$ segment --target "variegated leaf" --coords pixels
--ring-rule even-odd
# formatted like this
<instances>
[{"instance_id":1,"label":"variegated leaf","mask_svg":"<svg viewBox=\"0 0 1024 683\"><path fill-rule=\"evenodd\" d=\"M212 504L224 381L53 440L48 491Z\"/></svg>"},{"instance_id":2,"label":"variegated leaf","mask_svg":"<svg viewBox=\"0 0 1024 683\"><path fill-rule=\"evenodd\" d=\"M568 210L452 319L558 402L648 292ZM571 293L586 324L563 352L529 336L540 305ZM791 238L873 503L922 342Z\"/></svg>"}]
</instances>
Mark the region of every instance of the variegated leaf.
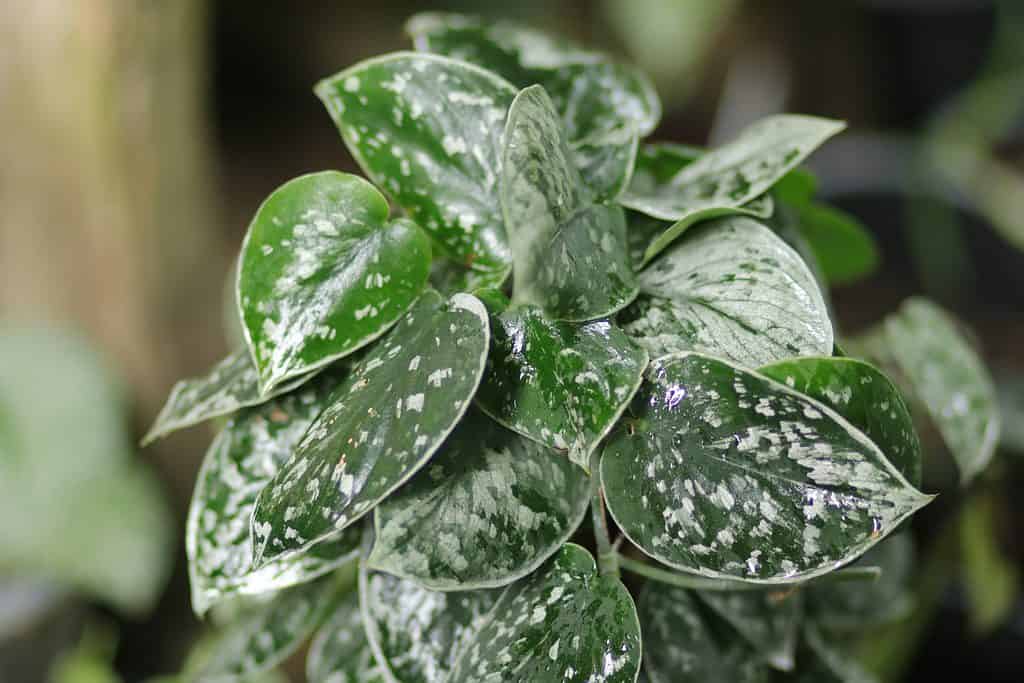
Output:
<instances>
[{"instance_id":1,"label":"variegated leaf","mask_svg":"<svg viewBox=\"0 0 1024 683\"><path fill-rule=\"evenodd\" d=\"M311 644L306 662L306 676L308 683L385 683L383 671L376 661L368 642L360 613L358 592L352 590L317 633Z\"/></svg>"}]
</instances>

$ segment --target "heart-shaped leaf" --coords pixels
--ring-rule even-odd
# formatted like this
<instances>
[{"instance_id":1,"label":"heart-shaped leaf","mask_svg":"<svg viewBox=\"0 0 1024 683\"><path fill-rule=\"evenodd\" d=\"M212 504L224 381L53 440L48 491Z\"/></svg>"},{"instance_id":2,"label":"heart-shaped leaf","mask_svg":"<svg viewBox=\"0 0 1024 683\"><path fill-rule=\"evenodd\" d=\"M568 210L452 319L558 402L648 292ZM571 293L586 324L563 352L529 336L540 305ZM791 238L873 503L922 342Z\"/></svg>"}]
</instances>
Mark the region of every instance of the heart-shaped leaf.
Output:
<instances>
[{"instance_id":1,"label":"heart-shaped leaf","mask_svg":"<svg viewBox=\"0 0 1024 683\"><path fill-rule=\"evenodd\" d=\"M521 680L536 683L560 683L566 680L599 680L605 683L635 682L640 667L641 649L640 627L632 598L617 578L599 573L590 553L575 544L567 544L547 565L529 577L507 588L474 638L461 653L448 680L452 683L474 683L486 680Z\"/></svg>"},{"instance_id":2,"label":"heart-shaped leaf","mask_svg":"<svg viewBox=\"0 0 1024 683\"><path fill-rule=\"evenodd\" d=\"M567 453L571 461L589 471L591 453L617 421L640 385L648 360L646 351L634 343L620 329L604 320L580 325L550 321L535 307L520 307L494 317L492 324L492 347L485 376L477 396L480 407L501 423L530 438Z\"/></svg>"},{"instance_id":3,"label":"heart-shaped leaf","mask_svg":"<svg viewBox=\"0 0 1024 683\"><path fill-rule=\"evenodd\" d=\"M650 261L695 222L736 209L764 193L829 138L845 128L842 122L808 116L790 115L776 115L761 120L742 131L736 139L705 154L692 163L688 164L666 182L652 187L632 187L619 199L624 206L662 220L675 222L668 230L650 244L645 254L645 261Z\"/></svg>"},{"instance_id":4,"label":"heart-shaped leaf","mask_svg":"<svg viewBox=\"0 0 1024 683\"><path fill-rule=\"evenodd\" d=\"M760 373L827 405L869 437L908 481L915 486L921 486L921 448L910 413L898 389L886 376L869 364L852 358L817 357L785 360L760 368Z\"/></svg>"},{"instance_id":5,"label":"heart-shaped leaf","mask_svg":"<svg viewBox=\"0 0 1024 683\"><path fill-rule=\"evenodd\" d=\"M306 663L306 676L308 683L385 683L385 678L381 668L377 663L368 642L360 613L358 593L352 590L320 629L311 644Z\"/></svg>"},{"instance_id":6,"label":"heart-shaped leaf","mask_svg":"<svg viewBox=\"0 0 1024 683\"><path fill-rule=\"evenodd\" d=\"M369 642L383 671L386 683L445 683L459 654L475 637L501 593L497 591L438 592L425 589L413 582L381 573L368 571L364 564L360 572L360 598L363 620Z\"/></svg>"},{"instance_id":7,"label":"heart-shaped leaf","mask_svg":"<svg viewBox=\"0 0 1024 683\"><path fill-rule=\"evenodd\" d=\"M188 516L186 541L193 608L200 616L213 604L230 595L265 593L308 581L352 559L357 553L361 536L360 529L352 528L333 541L306 555L270 562L254 572L252 565L253 550L250 533L250 520L258 494L286 461L309 426L325 406L331 390L337 383L340 374L330 370L297 391L241 413L231 420L213 442L199 473Z\"/></svg>"},{"instance_id":8,"label":"heart-shaped leaf","mask_svg":"<svg viewBox=\"0 0 1024 683\"><path fill-rule=\"evenodd\" d=\"M768 683L768 669L759 662L749 647L736 638L723 638L698 607L691 591L650 581L644 586L637 603L644 634L644 669L652 683Z\"/></svg>"},{"instance_id":9,"label":"heart-shaped leaf","mask_svg":"<svg viewBox=\"0 0 1024 683\"><path fill-rule=\"evenodd\" d=\"M746 640L758 656L776 670L791 671L795 666L795 655L800 624L803 616L801 593L782 594L764 590L746 591L703 591L696 595Z\"/></svg>"},{"instance_id":10,"label":"heart-shaped leaf","mask_svg":"<svg viewBox=\"0 0 1024 683\"><path fill-rule=\"evenodd\" d=\"M231 414L245 407L258 405L295 388L308 380L309 376L301 376L292 381L279 385L266 395L261 395L259 389L259 376L248 349L240 349L218 363L203 377L190 378L177 382L151 428L142 441L142 445L146 445L175 431L192 426L213 418Z\"/></svg>"},{"instance_id":11,"label":"heart-shaped leaf","mask_svg":"<svg viewBox=\"0 0 1024 683\"><path fill-rule=\"evenodd\" d=\"M331 396L326 408L310 427L287 462L259 496L253 515L255 566L261 566L276 556L302 553L319 544L337 537L337 533L371 510L426 463L461 418L475 392L485 365L489 336L487 311L478 299L468 294L457 294L447 301L430 289L388 335L365 354Z\"/></svg>"},{"instance_id":12,"label":"heart-shaped leaf","mask_svg":"<svg viewBox=\"0 0 1024 683\"><path fill-rule=\"evenodd\" d=\"M430 270L430 243L418 226L403 218L388 222L388 202L372 185L357 176L330 171L298 177L275 190L259 208L243 243L238 279L238 301L249 347L258 370L261 393L265 395L286 380L304 374L352 352L380 336L407 310L424 288Z\"/></svg>"},{"instance_id":13,"label":"heart-shaped leaf","mask_svg":"<svg viewBox=\"0 0 1024 683\"><path fill-rule=\"evenodd\" d=\"M468 590L506 585L533 571L567 541L581 523L589 504L589 479L581 470L546 447L502 427L479 412L470 411L428 466L375 510L375 543L368 561L370 567L413 580L432 590Z\"/></svg>"},{"instance_id":14,"label":"heart-shaped leaf","mask_svg":"<svg viewBox=\"0 0 1024 683\"><path fill-rule=\"evenodd\" d=\"M232 683L273 668L293 653L333 611L344 592L351 585L351 578L340 573L263 597L261 603L250 607L230 623L212 644L204 659L191 673L189 679L209 683Z\"/></svg>"},{"instance_id":15,"label":"heart-shaped leaf","mask_svg":"<svg viewBox=\"0 0 1024 683\"><path fill-rule=\"evenodd\" d=\"M768 228L746 217L729 217L706 224L677 243L639 276L642 295L622 316L625 331L645 346L653 357L688 349L702 350L753 367L794 356L831 354L834 336L827 310L816 281L799 255Z\"/></svg>"},{"instance_id":16,"label":"heart-shaped leaf","mask_svg":"<svg viewBox=\"0 0 1024 683\"><path fill-rule=\"evenodd\" d=\"M509 111L505 140L501 198L507 228L512 239L514 262L514 303L539 305L555 319L585 321L609 316L630 303L638 292L626 248L625 220L621 207L596 204L573 164L561 125L550 99L541 86L532 86L519 92Z\"/></svg>"},{"instance_id":17,"label":"heart-shaped leaf","mask_svg":"<svg viewBox=\"0 0 1024 683\"><path fill-rule=\"evenodd\" d=\"M897 377L903 378L908 395L923 404L958 465L963 483L968 483L989 464L998 443L1001 421L993 382L982 361L958 329L955 321L934 303L922 298L912 298L904 302L899 311L889 316L877 331L862 340L866 351L886 367L893 367Z\"/></svg>"},{"instance_id":18,"label":"heart-shaped leaf","mask_svg":"<svg viewBox=\"0 0 1024 683\"><path fill-rule=\"evenodd\" d=\"M623 532L647 554L675 568L715 578L733 578L760 583L796 582L824 574L852 561L896 528L901 521L931 500L904 479L874 443L827 406L763 376L721 360L694 353L681 353L654 361L632 407L636 414L610 437L601 461L601 475L608 507Z\"/></svg>"},{"instance_id":19,"label":"heart-shaped leaf","mask_svg":"<svg viewBox=\"0 0 1024 683\"><path fill-rule=\"evenodd\" d=\"M365 61L319 83L315 91L329 111L352 154L366 174L389 193L400 206L432 236L443 252L458 262L476 269L507 274L510 259L499 199L501 137L508 108L517 90L497 75L467 63L429 54L400 52Z\"/></svg>"}]
</instances>

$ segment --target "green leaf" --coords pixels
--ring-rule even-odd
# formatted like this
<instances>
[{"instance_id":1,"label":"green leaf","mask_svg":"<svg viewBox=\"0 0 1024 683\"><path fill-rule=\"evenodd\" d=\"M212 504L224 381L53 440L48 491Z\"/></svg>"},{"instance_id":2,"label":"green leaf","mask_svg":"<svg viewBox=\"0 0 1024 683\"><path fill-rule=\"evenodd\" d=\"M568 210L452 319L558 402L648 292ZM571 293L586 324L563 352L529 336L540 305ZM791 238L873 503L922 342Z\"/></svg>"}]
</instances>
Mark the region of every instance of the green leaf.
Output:
<instances>
[{"instance_id":1,"label":"green leaf","mask_svg":"<svg viewBox=\"0 0 1024 683\"><path fill-rule=\"evenodd\" d=\"M462 292L467 293L472 293L482 289L500 289L508 274L509 270L493 271L483 271L467 268L447 258L440 257L434 259L431 267L430 280L431 286L446 296Z\"/></svg>"},{"instance_id":2,"label":"green leaf","mask_svg":"<svg viewBox=\"0 0 1024 683\"><path fill-rule=\"evenodd\" d=\"M915 486L920 486L922 465L921 446L909 411L898 389L885 375L869 364L853 358L819 357L786 360L759 368L760 373L827 405L869 437L908 481Z\"/></svg>"},{"instance_id":3,"label":"green leaf","mask_svg":"<svg viewBox=\"0 0 1024 683\"><path fill-rule=\"evenodd\" d=\"M186 676L186 680L197 680L206 683L231 683L268 670L278 665L298 649L314 631L334 610L345 591L350 588L351 578L343 572L261 597L260 603L249 607L240 617L232 621L210 646L205 655Z\"/></svg>"},{"instance_id":4,"label":"green leaf","mask_svg":"<svg viewBox=\"0 0 1024 683\"><path fill-rule=\"evenodd\" d=\"M341 373L328 371L295 392L239 414L230 421L212 443L199 474L188 515L186 541L193 608L200 616L212 605L228 596L271 592L315 578L347 562L357 554L361 536L360 529L352 528L333 541L317 548L309 554L269 562L258 570L253 570L250 520L258 494L272 479L287 460L309 426L325 406L330 392L338 383Z\"/></svg>"},{"instance_id":5,"label":"green leaf","mask_svg":"<svg viewBox=\"0 0 1024 683\"><path fill-rule=\"evenodd\" d=\"M610 135L599 142L585 142L572 147L573 164L580 170L582 180L592 191L597 199L603 201L614 201L628 188L634 170L639 138L629 129Z\"/></svg>"},{"instance_id":6,"label":"green leaf","mask_svg":"<svg viewBox=\"0 0 1024 683\"><path fill-rule=\"evenodd\" d=\"M360 572L360 599L363 621L370 644L382 669L386 683L443 683L449 680L450 673L460 653L472 642L500 595L499 591L436 592L421 587L413 582L377 572L369 572L364 564Z\"/></svg>"},{"instance_id":7,"label":"green leaf","mask_svg":"<svg viewBox=\"0 0 1024 683\"><path fill-rule=\"evenodd\" d=\"M566 542L582 522L589 504L589 479L580 469L542 445L503 428L479 412L470 411L428 466L375 510L376 540L368 561L370 567L405 577L433 590L465 590L503 586L533 571Z\"/></svg>"},{"instance_id":8,"label":"green leaf","mask_svg":"<svg viewBox=\"0 0 1024 683\"><path fill-rule=\"evenodd\" d=\"M641 592L638 604L638 610L644 633L644 669L652 683L768 683L768 672L742 640L732 637L723 637L699 608L691 592L683 589L654 582L647 582Z\"/></svg>"},{"instance_id":9,"label":"green leaf","mask_svg":"<svg viewBox=\"0 0 1024 683\"><path fill-rule=\"evenodd\" d=\"M368 642L360 613L358 593L352 590L317 633L311 644L306 663L306 676L308 683L385 683L384 671L377 663Z\"/></svg>"},{"instance_id":10,"label":"green leaf","mask_svg":"<svg viewBox=\"0 0 1024 683\"><path fill-rule=\"evenodd\" d=\"M360 518L425 465L465 412L479 383L484 368L489 338L487 312L479 300L469 294L456 294L447 302L433 290L426 292L398 325L353 366L351 374L340 384L281 470L259 495L253 515L254 565L259 567L276 557L303 554L319 544L335 539L340 531Z\"/></svg>"},{"instance_id":11,"label":"green leaf","mask_svg":"<svg viewBox=\"0 0 1024 683\"><path fill-rule=\"evenodd\" d=\"M828 643L818 629L808 625L804 630L804 638L805 646L799 654L801 667L792 680L802 683L878 683L877 679L869 673L851 656Z\"/></svg>"},{"instance_id":12,"label":"green leaf","mask_svg":"<svg viewBox=\"0 0 1024 683\"><path fill-rule=\"evenodd\" d=\"M705 591L697 593L698 597L745 639L758 655L773 668L782 671L791 671L795 666L795 656L800 623L802 619L802 599L799 593L791 595L774 593L769 591Z\"/></svg>"},{"instance_id":13,"label":"green leaf","mask_svg":"<svg viewBox=\"0 0 1024 683\"><path fill-rule=\"evenodd\" d=\"M258 209L243 243L238 280L238 301L248 343L259 373L260 388L264 396L284 381L309 372L361 348L387 331L413 303L427 281L430 263L430 243L414 223L403 218L388 222L388 202L372 185L357 176L329 171L299 177L276 189Z\"/></svg>"},{"instance_id":14,"label":"green leaf","mask_svg":"<svg viewBox=\"0 0 1024 683\"><path fill-rule=\"evenodd\" d=\"M1003 526L1001 522L1009 517L1007 506L998 504L994 494L975 496L965 505L959 522L962 574L966 590L967 606L970 626L975 635L988 635L1012 618L1020 595L1020 571L1003 546Z\"/></svg>"},{"instance_id":15,"label":"green leaf","mask_svg":"<svg viewBox=\"0 0 1024 683\"><path fill-rule=\"evenodd\" d=\"M620 329L604 320L580 325L550 321L535 307L523 307L505 312L492 321L492 346L484 379L477 396L478 405L502 424L530 438L567 454L572 462L589 471L590 455L615 424L639 387L648 361L648 353L629 339Z\"/></svg>"},{"instance_id":16,"label":"green leaf","mask_svg":"<svg viewBox=\"0 0 1024 683\"><path fill-rule=\"evenodd\" d=\"M867 437L827 406L756 373L717 359L694 353L681 353L654 361L646 374L648 382L634 400L633 415L610 436L601 460L601 475L608 507L623 532L646 553L672 567L705 576L769 584L796 582L824 574L858 557L931 499L911 486Z\"/></svg>"},{"instance_id":17,"label":"green leaf","mask_svg":"<svg viewBox=\"0 0 1024 683\"><path fill-rule=\"evenodd\" d=\"M642 72L600 53L583 50L569 41L558 39L511 22L485 22L475 17L438 13L422 13L411 18L406 27L417 49L446 55L478 64L499 74L520 88L541 84L551 96L571 142L575 146L613 144L624 136L647 136L654 128L661 116L661 105L652 85Z\"/></svg>"},{"instance_id":18,"label":"green leaf","mask_svg":"<svg viewBox=\"0 0 1024 683\"><path fill-rule=\"evenodd\" d=\"M502 219L498 187L501 159L501 140L506 114L517 90L499 76L467 63L427 54L400 52L364 61L320 82L315 89L340 131L349 150L367 175L386 190L407 213L432 236L445 254L463 265L490 272L506 273L511 259Z\"/></svg>"},{"instance_id":19,"label":"green leaf","mask_svg":"<svg viewBox=\"0 0 1024 683\"><path fill-rule=\"evenodd\" d=\"M615 683L635 681L640 667L641 645L640 627L632 598L617 578L599 573L590 553L575 544L567 544L545 567L526 579L507 588L472 641L461 653L448 679L449 683L474 683L486 680L521 680L536 683L558 683L571 678Z\"/></svg>"},{"instance_id":20,"label":"green leaf","mask_svg":"<svg viewBox=\"0 0 1024 683\"><path fill-rule=\"evenodd\" d=\"M989 464L999 440L1000 416L993 382L983 362L957 328L957 324L946 312L928 300L915 297L905 301L898 312L890 315L876 332L862 340L869 355L877 359L886 367L893 367L910 396L924 405L959 467L962 482L966 485Z\"/></svg>"},{"instance_id":21,"label":"green leaf","mask_svg":"<svg viewBox=\"0 0 1024 683\"><path fill-rule=\"evenodd\" d=\"M816 176L805 168L798 167L793 169L781 178L772 188L772 194L783 202L796 208L803 207L809 204L818 191L818 181Z\"/></svg>"},{"instance_id":22,"label":"green leaf","mask_svg":"<svg viewBox=\"0 0 1024 683\"><path fill-rule=\"evenodd\" d=\"M751 367L799 355L829 355L833 349L833 332L827 309L813 276L798 254L768 228L746 217L733 217L713 221L684 238L639 275L642 297L621 316L625 331L647 348L652 358L690 348L722 356Z\"/></svg>"},{"instance_id":23,"label":"green leaf","mask_svg":"<svg viewBox=\"0 0 1024 683\"><path fill-rule=\"evenodd\" d=\"M872 582L814 582L807 587L807 601L809 617L818 627L831 633L857 634L907 617L915 604L908 585L915 567L913 541L908 533L896 533L878 544L862 556L852 567L878 567L882 574Z\"/></svg>"},{"instance_id":24,"label":"green leaf","mask_svg":"<svg viewBox=\"0 0 1024 683\"><path fill-rule=\"evenodd\" d=\"M505 134L504 163L501 185L501 202L513 248L514 274L513 303L539 305L555 319L585 321L609 316L630 303L637 294L636 282L630 267L626 244L625 218L621 208L595 203L574 165L552 102L540 85L522 90L511 105Z\"/></svg>"},{"instance_id":25,"label":"green leaf","mask_svg":"<svg viewBox=\"0 0 1024 683\"><path fill-rule=\"evenodd\" d=\"M734 140L709 152L683 168L666 182L646 191L641 187L631 188L619 199L623 205L656 218L675 222L668 230L650 244L645 254L645 261L649 262L690 226L697 221L735 211L751 200L763 194L830 137L841 131L846 124L831 120L799 115L777 115L763 119L747 128Z\"/></svg>"},{"instance_id":26,"label":"green leaf","mask_svg":"<svg viewBox=\"0 0 1024 683\"><path fill-rule=\"evenodd\" d=\"M824 204L808 204L797 209L797 224L829 283L835 285L849 284L870 275L877 267L879 258L876 243L871 233L850 214Z\"/></svg>"},{"instance_id":27,"label":"green leaf","mask_svg":"<svg viewBox=\"0 0 1024 683\"><path fill-rule=\"evenodd\" d=\"M259 389L259 376L248 349L240 349L215 365L205 376L186 379L176 383L154 423L142 441L142 445L146 445L175 431L192 426L213 418L231 414L245 407L258 405L295 388L308 380L310 376L301 376L292 381L280 385L265 395L261 395Z\"/></svg>"}]
</instances>

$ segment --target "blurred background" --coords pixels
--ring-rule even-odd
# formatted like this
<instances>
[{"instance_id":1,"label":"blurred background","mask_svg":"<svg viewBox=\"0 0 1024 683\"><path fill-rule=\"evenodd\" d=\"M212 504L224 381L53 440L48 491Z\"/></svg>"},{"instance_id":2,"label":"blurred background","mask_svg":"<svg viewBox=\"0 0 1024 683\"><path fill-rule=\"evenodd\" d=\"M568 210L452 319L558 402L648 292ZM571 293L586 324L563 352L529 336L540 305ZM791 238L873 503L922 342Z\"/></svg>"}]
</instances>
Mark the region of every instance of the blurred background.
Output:
<instances>
[{"instance_id":1,"label":"blurred background","mask_svg":"<svg viewBox=\"0 0 1024 683\"><path fill-rule=\"evenodd\" d=\"M0 681L133 682L177 670L202 626L191 616L182 533L189 497L212 428L195 428L140 452L135 445L177 379L202 373L232 348L234 331L224 315L225 284L249 220L262 199L284 181L311 170L357 170L311 87L319 79L368 56L408 47L402 24L413 11L444 9L517 19L630 58L653 75L666 110L655 138L699 144L720 142L760 116L784 110L846 119L851 129L812 158L825 197L862 219L877 240L881 263L872 277L832 292L842 333L856 332L875 322L913 292L929 295L967 321L1004 395L1004 446L985 479L967 493L943 485L953 476L948 465L933 466L926 490L949 490L914 523L922 546L922 607L869 655L890 680L925 681L940 675L990 681L1020 681L1024 670L1024 604L1017 590L1024 552L1024 504L1013 494L1024 487L1024 2L1017 0L556 0L413 2L183 0L4 0L0 5L0 299L0 459L0 577ZM36 420L31 448L5 437L5 415ZM36 464L15 468L19 446ZM82 405L100 417L81 417Z\"/></svg>"}]
</instances>

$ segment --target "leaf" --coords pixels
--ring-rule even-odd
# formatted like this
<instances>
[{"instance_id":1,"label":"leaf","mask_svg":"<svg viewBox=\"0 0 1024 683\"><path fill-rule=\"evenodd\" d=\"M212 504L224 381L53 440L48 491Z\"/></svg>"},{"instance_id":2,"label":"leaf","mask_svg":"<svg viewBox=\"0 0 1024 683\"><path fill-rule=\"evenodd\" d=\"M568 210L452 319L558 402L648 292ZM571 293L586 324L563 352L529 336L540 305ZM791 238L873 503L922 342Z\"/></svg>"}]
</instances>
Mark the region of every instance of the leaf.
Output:
<instances>
[{"instance_id":1,"label":"leaf","mask_svg":"<svg viewBox=\"0 0 1024 683\"><path fill-rule=\"evenodd\" d=\"M640 594L638 609L644 633L644 669L652 683L768 683L767 668L762 665L751 650L739 639L722 637L700 610L691 592L680 588L651 581L646 583Z\"/></svg>"},{"instance_id":2,"label":"leaf","mask_svg":"<svg viewBox=\"0 0 1024 683\"><path fill-rule=\"evenodd\" d=\"M794 356L831 354L833 346L832 326L818 286L800 256L768 228L748 218L736 217L717 220L701 227L676 244L639 276L642 295L621 317L625 331L649 350L651 358L688 349L704 351L753 367Z\"/></svg>"},{"instance_id":3,"label":"leaf","mask_svg":"<svg viewBox=\"0 0 1024 683\"><path fill-rule=\"evenodd\" d=\"M501 137L508 108L517 90L497 75L467 63L427 54L400 52L361 62L319 83L315 89L339 129L350 152L368 177L385 189L406 212L429 233L447 256L475 270L507 272L510 256L500 208L499 191Z\"/></svg>"},{"instance_id":4,"label":"leaf","mask_svg":"<svg viewBox=\"0 0 1024 683\"><path fill-rule=\"evenodd\" d=\"M446 302L433 290L426 292L393 330L354 365L351 374L340 384L281 470L259 495L253 515L254 566L259 567L276 557L302 554L337 537L338 533L368 512L426 464L466 411L483 373L489 338L487 312L479 300L469 294L456 294Z\"/></svg>"},{"instance_id":5,"label":"leaf","mask_svg":"<svg viewBox=\"0 0 1024 683\"><path fill-rule=\"evenodd\" d=\"M989 635L1012 619L1020 594L1020 572L1004 547L1002 521L1008 517L1007 508L991 494L974 496L963 508L959 522L961 572L966 591L966 603L970 627L974 635Z\"/></svg>"},{"instance_id":6,"label":"leaf","mask_svg":"<svg viewBox=\"0 0 1024 683\"><path fill-rule=\"evenodd\" d=\"M341 597L350 586L351 578L342 573L264 596L261 603L251 607L237 619L232 621L211 645L203 658L184 678L209 683L230 683L271 669L289 657L335 609Z\"/></svg>"},{"instance_id":7,"label":"leaf","mask_svg":"<svg viewBox=\"0 0 1024 683\"><path fill-rule=\"evenodd\" d=\"M190 378L177 382L151 428L142 441L142 445L147 445L175 431L192 426L213 418L231 414L245 407L258 405L295 388L308 380L310 376L300 376L293 381L278 386L266 395L261 395L259 391L259 376L248 349L240 349L218 363L203 377Z\"/></svg>"},{"instance_id":8,"label":"leaf","mask_svg":"<svg viewBox=\"0 0 1024 683\"><path fill-rule=\"evenodd\" d=\"M828 282L834 285L843 285L857 281L871 274L878 266L878 252L874 237L851 215L823 204L808 204L798 209L798 228L807 241Z\"/></svg>"},{"instance_id":9,"label":"leaf","mask_svg":"<svg viewBox=\"0 0 1024 683\"><path fill-rule=\"evenodd\" d=\"M554 318L571 321L585 321L609 316L630 303L637 294L636 282L631 270L626 249L625 219L621 207L596 204L572 163L569 150L551 100L539 85L522 90L511 106L505 135L504 164L501 185L501 201L513 249L514 303L539 305Z\"/></svg>"},{"instance_id":10,"label":"leaf","mask_svg":"<svg viewBox=\"0 0 1024 683\"><path fill-rule=\"evenodd\" d=\"M564 546L546 566L526 579L506 589L475 637L461 652L448 679L449 683L473 683L486 680L521 680L536 683L559 683L570 678L616 683L636 680L640 666L641 639L640 628L632 598L617 578L598 573L594 560L586 550L571 543Z\"/></svg>"},{"instance_id":11,"label":"leaf","mask_svg":"<svg viewBox=\"0 0 1024 683\"><path fill-rule=\"evenodd\" d=\"M430 280L431 285L442 294L446 296L462 292L467 293L473 293L481 289L499 289L507 277L511 269L496 271L483 271L467 268L449 259L440 257L434 259L431 267Z\"/></svg>"},{"instance_id":12,"label":"leaf","mask_svg":"<svg viewBox=\"0 0 1024 683\"><path fill-rule=\"evenodd\" d=\"M253 548L250 532L250 520L258 495L284 464L307 429L326 404L328 396L343 374L329 370L295 392L239 414L224 427L211 446L199 474L189 511L185 538L194 611L201 616L215 603L229 596L266 593L311 580L349 561L357 554L361 536L360 529L354 528L308 554L269 562L256 571L252 565Z\"/></svg>"},{"instance_id":13,"label":"leaf","mask_svg":"<svg viewBox=\"0 0 1024 683\"><path fill-rule=\"evenodd\" d=\"M704 591L697 593L698 597L745 639L758 655L773 668L782 671L791 671L794 667L799 626L802 619L802 600L800 594L790 595L776 593L769 591Z\"/></svg>"},{"instance_id":14,"label":"leaf","mask_svg":"<svg viewBox=\"0 0 1024 683\"><path fill-rule=\"evenodd\" d=\"M466 590L504 586L532 572L566 542L582 522L589 504L590 480L582 471L544 446L503 428L479 412L470 411L428 466L375 510L375 543L368 559L369 567L407 578L433 590Z\"/></svg>"},{"instance_id":15,"label":"leaf","mask_svg":"<svg viewBox=\"0 0 1024 683\"><path fill-rule=\"evenodd\" d=\"M877 679L850 656L826 642L820 631L812 626L807 626L804 631L804 641L806 645L799 654L801 666L793 680L805 683L878 683Z\"/></svg>"},{"instance_id":16,"label":"leaf","mask_svg":"<svg viewBox=\"0 0 1024 683\"><path fill-rule=\"evenodd\" d=\"M736 139L707 153L684 167L667 182L658 186L652 192L642 192L631 187L619 200L626 207L666 221L674 221L673 225L650 245L645 253L645 263L650 261L695 222L735 210L768 190L819 146L845 127L844 123L810 116L776 115L761 120L742 131Z\"/></svg>"},{"instance_id":17,"label":"leaf","mask_svg":"<svg viewBox=\"0 0 1024 683\"><path fill-rule=\"evenodd\" d=\"M877 332L862 340L870 356L879 360L885 366L892 366L903 380L910 396L923 404L959 467L962 483L966 485L989 464L999 440L1000 416L993 382L984 364L957 328L956 322L942 309L926 299L914 297L904 302L898 312L887 317Z\"/></svg>"},{"instance_id":18,"label":"leaf","mask_svg":"<svg viewBox=\"0 0 1024 683\"><path fill-rule=\"evenodd\" d=\"M367 640L360 613L358 593L352 590L317 633L311 644L306 662L306 678L309 683L386 683L382 669L377 663Z\"/></svg>"},{"instance_id":19,"label":"leaf","mask_svg":"<svg viewBox=\"0 0 1024 683\"><path fill-rule=\"evenodd\" d=\"M873 441L897 470L912 484L919 487L921 483L922 460L921 447L910 413L898 389L885 375L869 364L853 358L820 357L792 359L765 366L759 369L760 373L830 407Z\"/></svg>"},{"instance_id":20,"label":"leaf","mask_svg":"<svg viewBox=\"0 0 1024 683\"><path fill-rule=\"evenodd\" d=\"M387 331L413 303L426 284L430 265L430 242L414 223L402 218L387 223L388 202L372 185L357 176L331 171L301 176L276 189L258 209L243 243L238 280L238 301L248 343L258 370L261 391L264 395L288 379L305 374L361 348Z\"/></svg>"},{"instance_id":21,"label":"leaf","mask_svg":"<svg viewBox=\"0 0 1024 683\"><path fill-rule=\"evenodd\" d=\"M582 180L600 201L612 201L618 198L628 187L633 174L639 139L632 130L627 129L618 133L611 134L599 142L584 142L571 148L573 163L580 172Z\"/></svg>"},{"instance_id":22,"label":"leaf","mask_svg":"<svg viewBox=\"0 0 1024 683\"><path fill-rule=\"evenodd\" d=\"M492 347L485 376L477 396L478 405L502 424L530 438L567 454L572 462L589 471L590 455L615 424L639 387L649 356L618 328L605 320L580 325L550 321L535 307L520 307L495 317L492 324Z\"/></svg>"},{"instance_id":23,"label":"leaf","mask_svg":"<svg viewBox=\"0 0 1024 683\"><path fill-rule=\"evenodd\" d=\"M866 436L825 405L749 370L697 353L682 353L653 361L647 373L647 382L633 402L634 416L610 435L601 459L601 475L608 508L625 535L646 553L671 567L705 576L768 584L795 582L825 574L858 557L931 499L911 486Z\"/></svg>"},{"instance_id":24,"label":"leaf","mask_svg":"<svg viewBox=\"0 0 1024 683\"><path fill-rule=\"evenodd\" d=\"M772 188L772 194L783 202L796 208L803 207L809 204L818 191L818 180L816 176L805 168L797 167L792 170L782 177Z\"/></svg>"},{"instance_id":25,"label":"leaf","mask_svg":"<svg viewBox=\"0 0 1024 683\"><path fill-rule=\"evenodd\" d=\"M499 591L438 592L425 589L410 581L377 572L369 572L365 566L360 571L360 603L367 636L388 683L443 683L448 680L452 668L459 654L474 638L500 595Z\"/></svg>"},{"instance_id":26,"label":"leaf","mask_svg":"<svg viewBox=\"0 0 1024 683\"><path fill-rule=\"evenodd\" d=\"M807 602L809 616L816 626L831 633L856 634L899 620L909 615L915 603L908 584L915 570L913 541L908 533L896 533L871 549L850 567L878 567L882 574L872 582L814 582L807 587Z\"/></svg>"}]
</instances>

